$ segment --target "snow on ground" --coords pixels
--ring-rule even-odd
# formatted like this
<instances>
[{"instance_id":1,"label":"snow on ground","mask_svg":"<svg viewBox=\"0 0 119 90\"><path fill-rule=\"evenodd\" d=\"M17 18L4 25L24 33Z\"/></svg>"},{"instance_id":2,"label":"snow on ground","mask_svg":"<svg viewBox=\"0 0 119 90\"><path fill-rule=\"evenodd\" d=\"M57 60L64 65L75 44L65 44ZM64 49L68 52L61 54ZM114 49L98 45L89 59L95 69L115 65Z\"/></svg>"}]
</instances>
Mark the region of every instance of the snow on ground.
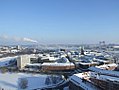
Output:
<instances>
[{"instance_id":1,"label":"snow on ground","mask_svg":"<svg viewBox=\"0 0 119 90\"><path fill-rule=\"evenodd\" d=\"M6 90L18 90L18 82L19 78L26 78L28 81L28 88L25 90L30 90L38 88L41 88L47 86L45 84L45 80L47 75L43 75L33 74L17 73L3 73L5 74L1 73L0 74L0 88L4 88Z\"/></svg>"},{"instance_id":2,"label":"snow on ground","mask_svg":"<svg viewBox=\"0 0 119 90\"><path fill-rule=\"evenodd\" d=\"M17 58L17 56L13 57L10 57L0 58L0 67L5 66L7 66L8 65L10 60L15 60L13 59Z\"/></svg>"},{"instance_id":3,"label":"snow on ground","mask_svg":"<svg viewBox=\"0 0 119 90\"><path fill-rule=\"evenodd\" d=\"M23 78L27 79L28 80L28 84L27 87L28 85L27 89L24 90L33 90L34 89L47 87L53 85L53 84L46 85L45 83L47 76L48 76L50 75L45 75L35 74L21 73L12 73L8 72L6 73L0 73L0 90L1 90L2 87L4 90L20 90L18 84L20 79ZM10 57L0 58L0 67L5 66L7 66L8 65L10 60L15 60L13 59L17 58L17 56L15 57ZM60 84L60 81L59 82Z\"/></svg>"},{"instance_id":4,"label":"snow on ground","mask_svg":"<svg viewBox=\"0 0 119 90\"><path fill-rule=\"evenodd\" d=\"M1 88L4 88L4 90L18 90L18 80L21 78L26 78L28 81L28 88L25 90L30 90L38 88L41 88L46 86L45 83L45 82L47 75L34 74L20 73L13 73L7 72L9 73L0 73L0 89L1 90ZM8 65L10 60L15 60L13 59L17 58L17 56L13 57L10 57L0 58L0 67L5 66L7 66Z\"/></svg>"}]
</instances>

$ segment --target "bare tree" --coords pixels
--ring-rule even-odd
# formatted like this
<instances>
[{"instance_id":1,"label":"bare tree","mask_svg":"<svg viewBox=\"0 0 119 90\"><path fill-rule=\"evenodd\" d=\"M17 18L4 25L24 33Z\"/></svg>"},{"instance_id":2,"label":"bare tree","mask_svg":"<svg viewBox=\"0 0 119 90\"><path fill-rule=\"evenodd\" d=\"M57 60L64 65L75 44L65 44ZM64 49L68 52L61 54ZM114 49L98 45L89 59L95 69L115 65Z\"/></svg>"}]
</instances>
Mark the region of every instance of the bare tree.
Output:
<instances>
[{"instance_id":1,"label":"bare tree","mask_svg":"<svg viewBox=\"0 0 119 90\"><path fill-rule=\"evenodd\" d=\"M25 78L20 78L19 81L18 85L19 83L19 88L22 89L26 89L28 86L28 80Z\"/></svg>"}]
</instances>

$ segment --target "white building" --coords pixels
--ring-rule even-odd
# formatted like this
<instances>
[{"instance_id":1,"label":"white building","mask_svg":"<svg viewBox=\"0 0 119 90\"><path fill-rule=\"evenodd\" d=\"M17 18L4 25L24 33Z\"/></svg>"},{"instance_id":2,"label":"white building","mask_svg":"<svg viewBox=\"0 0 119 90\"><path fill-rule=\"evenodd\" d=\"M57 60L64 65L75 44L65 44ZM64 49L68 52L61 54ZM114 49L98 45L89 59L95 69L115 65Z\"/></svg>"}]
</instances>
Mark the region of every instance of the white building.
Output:
<instances>
[{"instance_id":1,"label":"white building","mask_svg":"<svg viewBox=\"0 0 119 90\"><path fill-rule=\"evenodd\" d=\"M26 65L30 63L30 55L21 55L23 56L19 56L17 59L17 67L20 69L24 68Z\"/></svg>"}]
</instances>

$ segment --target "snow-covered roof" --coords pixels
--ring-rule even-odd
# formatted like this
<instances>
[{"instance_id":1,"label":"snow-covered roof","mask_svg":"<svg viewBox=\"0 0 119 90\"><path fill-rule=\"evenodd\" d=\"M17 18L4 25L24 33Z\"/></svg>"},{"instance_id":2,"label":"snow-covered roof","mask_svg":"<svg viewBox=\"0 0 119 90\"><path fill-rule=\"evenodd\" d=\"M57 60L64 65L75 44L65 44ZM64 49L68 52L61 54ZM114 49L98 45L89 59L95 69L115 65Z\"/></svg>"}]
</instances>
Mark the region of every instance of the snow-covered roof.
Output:
<instances>
[{"instance_id":1,"label":"snow-covered roof","mask_svg":"<svg viewBox=\"0 0 119 90\"><path fill-rule=\"evenodd\" d=\"M99 59L93 59L100 62L108 63L110 62L105 60Z\"/></svg>"},{"instance_id":2,"label":"snow-covered roof","mask_svg":"<svg viewBox=\"0 0 119 90\"><path fill-rule=\"evenodd\" d=\"M115 76L119 77L119 72L117 71L106 70L95 67L90 67L89 70L99 73L108 75Z\"/></svg>"},{"instance_id":3,"label":"snow-covered roof","mask_svg":"<svg viewBox=\"0 0 119 90\"><path fill-rule=\"evenodd\" d=\"M94 62L86 63L80 62L80 64L85 65L97 64L100 64L98 62Z\"/></svg>"},{"instance_id":4,"label":"snow-covered roof","mask_svg":"<svg viewBox=\"0 0 119 90\"><path fill-rule=\"evenodd\" d=\"M16 56L14 57L8 57L0 58L0 67L7 66L9 63L9 61L14 59L18 57Z\"/></svg>"},{"instance_id":5,"label":"snow-covered roof","mask_svg":"<svg viewBox=\"0 0 119 90\"><path fill-rule=\"evenodd\" d=\"M119 46L113 46L113 48L119 48Z\"/></svg>"},{"instance_id":6,"label":"snow-covered roof","mask_svg":"<svg viewBox=\"0 0 119 90\"><path fill-rule=\"evenodd\" d=\"M72 63L43 63L42 66L69 66L73 65L74 67L74 64Z\"/></svg>"},{"instance_id":7,"label":"snow-covered roof","mask_svg":"<svg viewBox=\"0 0 119 90\"><path fill-rule=\"evenodd\" d=\"M28 80L28 84L27 87L28 85L27 89L24 90L31 90L39 88L51 87L51 86L55 84L48 84L50 85L45 84L47 76L50 76L48 75L33 74L30 74L26 73L28 74L22 73L3 73L5 74L0 73L0 78L1 76L0 81L0 88L4 88L4 90L19 90L18 87L18 83L19 81L17 80L21 80L19 79L24 78ZM59 83L61 82L60 80Z\"/></svg>"},{"instance_id":8,"label":"snow-covered roof","mask_svg":"<svg viewBox=\"0 0 119 90\"><path fill-rule=\"evenodd\" d=\"M60 58L57 58L48 56L44 56L41 58L42 60L47 59L55 61L56 60Z\"/></svg>"},{"instance_id":9,"label":"snow-covered roof","mask_svg":"<svg viewBox=\"0 0 119 90\"><path fill-rule=\"evenodd\" d=\"M86 82L83 82L82 77L83 79L84 75L83 73L78 73L80 74L75 74L69 78L69 80L78 86L83 88L85 90L98 90L95 86L90 83Z\"/></svg>"},{"instance_id":10,"label":"snow-covered roof","mask_svg":"<svg viewBox=\"0 0 119 90\"><path fill-rule=\"evenodd\" d=\"M18 79L21 78L27 77L29 85L28 83L28 90L34 89L42 86L46 86L44 85L45 79L43 79L47 77L44 75L34 75L30 74L16 73L9 73L1 74L0 72L0 77L3 77L1 78L0 79L0 87L5 89L6 90L18 90Z\"/></svg>"},{"instance_id":11,"label":"snow-covered roof","mask_svg":"<svg viewBox=\"0 0 119 90\"><path fill-rule=\"evenodd\" d=\"M26 64L29 66L41 66L41 64L39 63L36 63L32 64Z\"/></svg>"},{"instance_id":12,"label":"snow-covered roof","mask_svg":"<svg viewBox=\"0 0 119 90\"><path fill-rule=\"evenodd\" d=\"M90 74L89 73L90 77L94 77L101 80L107 81L118 82L119 85L119 78L117 77L110 76L101 74L97 74L96 72L89 72Z\"/></svg>"},{"instance_id":13,"label":"snow-covered roof","mask_svg":"<svg viewBox=\"0 0 119 90\"><path fill-rule=\"evenodd\" d=\"M106 64L98 66L94 66L101 69L103 68L110 67L114 67L112 66L117 67L118 65L114 63L110 64Z\"/></svg>"}]
</instances>

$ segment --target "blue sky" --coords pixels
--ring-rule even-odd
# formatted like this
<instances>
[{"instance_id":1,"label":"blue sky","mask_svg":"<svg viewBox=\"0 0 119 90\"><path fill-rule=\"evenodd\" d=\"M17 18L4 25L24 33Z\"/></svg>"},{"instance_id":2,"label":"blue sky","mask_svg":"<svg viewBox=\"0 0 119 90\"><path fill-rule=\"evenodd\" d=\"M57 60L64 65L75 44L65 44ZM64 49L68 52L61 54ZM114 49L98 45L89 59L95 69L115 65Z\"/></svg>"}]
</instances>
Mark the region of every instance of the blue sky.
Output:
<instances>
[{"instance_id":1,"label":"blue sky","mask_svg":"<svg viewBox=\"0 0 119 90\"><path fill-rule=\"evenodd\" d=\"M100 41L104 40L109 43L119 43L119 0L0 0L0 42L3 43L8 43L14 41L14 43L16 42L23 41L23 38L26 38L36 40L40 43L63 43L76 44L93 43L97 43ZM13 38L17 38L21 40L18 40Z\"/></svg>"}]
</instances>

